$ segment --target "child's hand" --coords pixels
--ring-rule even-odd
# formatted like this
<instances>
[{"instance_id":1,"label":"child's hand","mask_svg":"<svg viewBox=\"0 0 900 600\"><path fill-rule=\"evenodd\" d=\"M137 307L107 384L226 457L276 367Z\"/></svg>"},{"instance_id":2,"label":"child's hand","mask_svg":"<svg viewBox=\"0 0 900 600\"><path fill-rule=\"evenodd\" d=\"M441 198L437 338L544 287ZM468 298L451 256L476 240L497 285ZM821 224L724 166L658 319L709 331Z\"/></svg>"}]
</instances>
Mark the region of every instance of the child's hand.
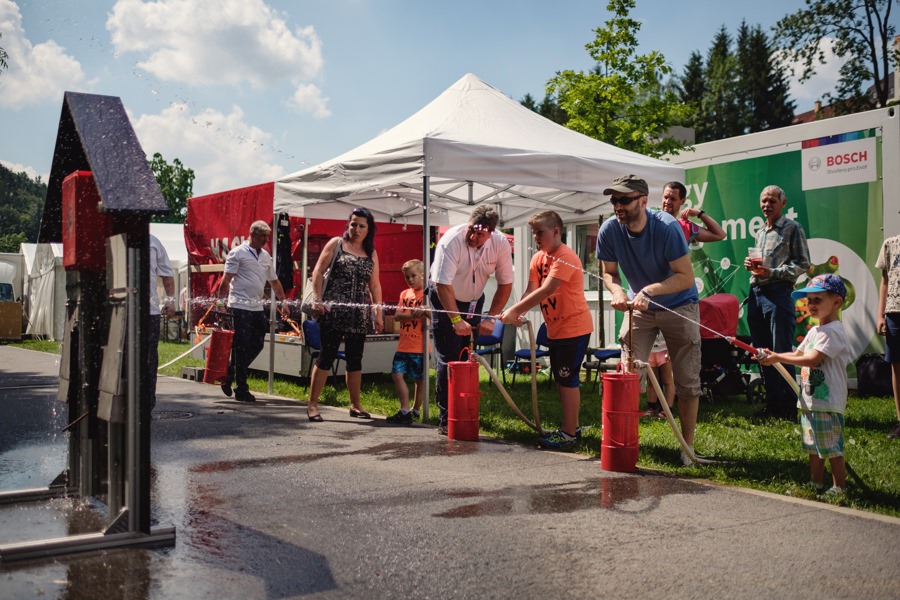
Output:
<instances>
[{"instance_id":1,"label":"child's hand","mask_svg":"<svg viewBox=\"0 0 900 600\"><path fill-rule=\"evenodd\" d=\"M761 349L755 357L755 358L761 365L766 366L770 366L778 362L777 357L775 353L768 349Z\"/></svg>"}]
</instances>

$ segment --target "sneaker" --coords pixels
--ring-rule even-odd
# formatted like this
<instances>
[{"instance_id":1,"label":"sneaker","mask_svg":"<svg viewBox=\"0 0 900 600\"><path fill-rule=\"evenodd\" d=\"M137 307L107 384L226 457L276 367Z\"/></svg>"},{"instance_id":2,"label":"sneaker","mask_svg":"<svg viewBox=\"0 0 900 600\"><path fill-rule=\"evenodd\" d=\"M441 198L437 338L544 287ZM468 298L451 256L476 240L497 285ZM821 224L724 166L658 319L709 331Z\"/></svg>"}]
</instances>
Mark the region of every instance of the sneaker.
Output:
<instances>
[{"instance_id":1,"label":"sneaker","mask_svg":"<svg viewBox=\"0 0 900 600\"><path fill-rule=\"evenodd\" d=\"M235 392L235 400L239 402L251 403L256 402L256 398L249 392Z\"/></svg>"},{"instance_id":2,"label":"sneaker","mask_svg":"<svg viewBox=\"0 0 900 600\"><path fill-rule=\"evenodd\" d=\"M887 439L900 439L900 422L898 422L893 429L887 436Z\"/></svg>"},{"instance_id":3,"label":"sneaker","mask_svg":"<svg viewBox=\"0 0 900 600\"><path fill-rule=\"evenodd\" d=\"M642 416L644 417L653 418L658 417L661 413L660 406L657 402L653 404L648 406L644 412Z\"/></svg>"},{"instance_id":4,"label":"sneaker","mask_svg":"<svg viewBox=\"0 0 900 600\"><path fill-rule=\"evenodd\" d=\"M690 466L694 464L694 462L686 452L682 448L680 455L681 461L684 466ZM692 454L696 455L693 450L693 447L689 446Z\"/></svg>"},{"instance_id":5,"label":"sneaker","mask_svg":"<svg viewBox=\"0 0 900 600\"><path fill-rule=\"evenodd\" d=\"M827 490L820 495L825 499L835 499L835 500L843 498L845 494L845 490L837 486L832 486Z\"/></svg>"},{"instance_id":6,"label":"sneaker","mask_svg":"<svg viewBox=\"0 0 900 600\"><path fill-rule=\"evenodd\" d=\"M420 419L420 414L419 410L415 409L411 409L410 413L415 421L419 421Z\"/></svg>"},{"instance_id":7,"label":"sneaker","mask_svg":"<svg viewBox=\"0 0 900 600\"><path fill-rule=\"evenodd\" d=\"M569 451L574 450L578 439L576 430L576 437L571 437L558 429L539 439L538 443L538 447L548 449L552 449Z\"/></svg>"},{"instance_id":8,"label":"sneaker","mask_svg":"<svg viewBox=\"0 0 900 600\"><path fill-rule=\"evenodd\" d=\"M402 411L398 411L397 413L393 415L386 418L386 422L391 424L400 425L408 425L412 424L413 420L413 416L411 412L403 413Z\"/></svg>"},{"instance_id":9,"label":"sneaker","mask_svg":"<svg viewBox=\"0 0 900 600\"><path fill-rule=\"evenodd\" d=\"M801 485L792 485L785 493L786 496L805 498L809 498L817 496L822 492L822 485L812 481L809 481Z\"/></svg>"}]
</instances>

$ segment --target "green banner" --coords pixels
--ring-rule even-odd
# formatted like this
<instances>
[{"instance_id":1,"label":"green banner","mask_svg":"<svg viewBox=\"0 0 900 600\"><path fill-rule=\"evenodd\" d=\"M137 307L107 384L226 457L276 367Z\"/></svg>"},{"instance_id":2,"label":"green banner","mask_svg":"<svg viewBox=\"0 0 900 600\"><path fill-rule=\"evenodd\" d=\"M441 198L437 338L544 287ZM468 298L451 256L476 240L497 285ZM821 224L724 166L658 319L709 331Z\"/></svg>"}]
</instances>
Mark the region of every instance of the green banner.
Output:
<instances>
[{"instance_id":1,"label":"green banner","mask_svg":"<svg viewBox=\"0 0 900 600\"><path fill-rule=\"evenodd\" d=\"M731 293L743 302L748 295L750 273L742 267L748 248L754 245L754 233L766 225L759 204L760 192L768 185L777 185L785 191L788 201L784 214L802 225L808 239L812 266L808 274L798 280L797 287L802 287L810 277L823 273L837 273L847 285L848 293L841 315L854 359L863 353L883 351L883 342L875 331L880 273L874 266L882 241L883 201L881 183L881 131L873 129L802 142L777 153L687 169L685 183L688 189L688 206L701 208L720 223L728 235L722 242L691 245L691 255L700 298L716 293ZM804 301L797 302L797 342L801 339L811 325ZM742 307L738 335L748 335L746 318Z\"/></svg>"}]
</instances>

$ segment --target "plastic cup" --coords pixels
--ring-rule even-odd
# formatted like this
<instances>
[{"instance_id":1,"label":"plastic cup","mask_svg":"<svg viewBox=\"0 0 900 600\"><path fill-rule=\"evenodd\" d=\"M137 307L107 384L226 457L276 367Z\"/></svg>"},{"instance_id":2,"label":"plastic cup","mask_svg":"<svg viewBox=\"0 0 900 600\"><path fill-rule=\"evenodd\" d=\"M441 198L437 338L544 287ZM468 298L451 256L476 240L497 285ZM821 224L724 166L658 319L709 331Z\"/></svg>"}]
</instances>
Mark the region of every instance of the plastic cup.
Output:
<instances>
[{"instance_id":1,"label":"plastic cup","mask_svg":"<svg viewBox=\"0 0 900 600\"><path fill-rule=\"evenodd\" d=\"M763 262L761 251L761 249L757 247L750 247L748 250L748 257L750 258L751 266L751 271L756 272L761 270Z\"/></svg>"}]
</instances>

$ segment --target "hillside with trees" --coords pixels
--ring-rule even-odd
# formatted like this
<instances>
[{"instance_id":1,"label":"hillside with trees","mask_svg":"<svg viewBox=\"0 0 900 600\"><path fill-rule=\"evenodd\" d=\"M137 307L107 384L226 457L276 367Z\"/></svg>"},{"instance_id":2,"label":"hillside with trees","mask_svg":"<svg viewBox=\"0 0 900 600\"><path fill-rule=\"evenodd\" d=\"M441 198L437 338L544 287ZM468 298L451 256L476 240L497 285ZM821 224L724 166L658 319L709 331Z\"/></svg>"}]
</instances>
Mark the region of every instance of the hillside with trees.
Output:
<instances>
[{"instance_id":1,"label":"hillside with trees","mask_svg":"<svg viewBox=\"0 0 900 600\"><path fill-rule=\"evenodd\" d=\"M0 252L18 252L22 242L36 242L45 199L47 192L47 186L38 175L33 181L25 172L15 173L0 163Z\"/></svg>"}]
</instances>

